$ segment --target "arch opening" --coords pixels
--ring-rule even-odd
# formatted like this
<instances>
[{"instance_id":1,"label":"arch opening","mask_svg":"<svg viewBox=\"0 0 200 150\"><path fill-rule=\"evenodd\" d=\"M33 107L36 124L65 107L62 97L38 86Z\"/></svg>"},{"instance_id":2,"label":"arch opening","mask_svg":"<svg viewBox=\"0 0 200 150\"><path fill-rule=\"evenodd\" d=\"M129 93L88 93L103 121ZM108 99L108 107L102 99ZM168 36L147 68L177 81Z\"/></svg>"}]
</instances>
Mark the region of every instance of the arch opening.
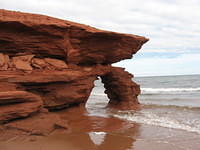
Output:
<instances>
[{"instance_id":1,"label":"arch opening","mask_svg":"<svg viewBox=\"0 0 200 150\"><path fill-rule=\"evenodd\" d=\"M89 113L89 114L94 115L102 116L102 114L105 115L105 107L108 105L109 101L109 100L106 94L104 93L105 89L103 84L100 78L100 77L97 78L99 79L94 82L94 87L86 104L86 108Z\"/></svg>"}]
</instances>

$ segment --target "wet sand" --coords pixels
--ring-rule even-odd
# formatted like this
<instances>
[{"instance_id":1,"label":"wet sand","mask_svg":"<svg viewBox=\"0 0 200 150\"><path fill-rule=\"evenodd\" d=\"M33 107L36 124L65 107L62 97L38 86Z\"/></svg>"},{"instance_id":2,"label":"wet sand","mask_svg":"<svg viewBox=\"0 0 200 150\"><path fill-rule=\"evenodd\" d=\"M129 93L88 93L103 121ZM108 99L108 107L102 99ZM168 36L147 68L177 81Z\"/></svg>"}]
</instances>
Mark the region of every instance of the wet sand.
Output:
<instances>
[{"instance_id":1,"label":"wet sand","mask_svg":"<svg viewBox=\"0 0 200 150\"><path fill-rule=\"evenodd\" d=\"M111 116L103 117L98 117L89 115L86 109L82 107L76 107L56 113L64 119L68 120L69 125L70 129L68 133L64 133L57 131L46 137L34 136L23 140L16 138L11 139L7 141L0 142L0 150L65 150L111 150L109 149L118 150L171 150L199 150L200 144L200 135L193 133L184 131L141 124L136 123L115 118Z\"/></svg>"}]
</instances>

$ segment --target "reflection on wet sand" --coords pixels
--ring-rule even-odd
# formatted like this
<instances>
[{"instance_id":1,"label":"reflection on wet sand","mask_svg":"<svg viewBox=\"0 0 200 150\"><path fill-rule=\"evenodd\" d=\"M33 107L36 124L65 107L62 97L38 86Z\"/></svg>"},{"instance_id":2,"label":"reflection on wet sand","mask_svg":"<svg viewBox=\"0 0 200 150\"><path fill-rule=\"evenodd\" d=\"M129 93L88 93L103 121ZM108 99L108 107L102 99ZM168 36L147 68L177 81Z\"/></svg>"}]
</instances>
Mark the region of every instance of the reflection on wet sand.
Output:
<instances>
[{"instance_id":1,"label":"reflection on wet sand","mask_svg":"<svg viewBox=\"0 0 200 150\"><path fill-rule=\"evenodd\" d=\"M139 124L114 118L110 116L104 117L91 116L83 107L78 108L78 107L59 112L55 112L64 119L67 120L71 129L68 133L64 133L60 130L59 132L58 130L47 137L41 137L33 136L28 140L24 141L16 139L4 142L0 142L0 150L161 150L170 150L168 149L177 150L199 150L200 142L200 135L198 134L187 132L185 131L172 129L149 125Z\"/></svg>"},{"instance_id":2,"label":"reflection on wet sand","mask_svg":"<svg viewBox=\"0 0 200 150\"><path fill-rule=\"evenodd\" d=\"M69 133L60 133L57 131L47 137L43 138L37 138L36 140L20 142L16 141L12 141L4 143L0 143L0 150L27 150L27 146L29 150L111 150L109 149L118 150L130 150L134 143L139 133L139 124L132 123L115 118L111 117L104 118L104 117L89 116L85 108L81 107L76 107L78 108L74 108L59 112L57 112L63 119L67 119L71 129Z\"/></svg>"},{"instance_id":3,"label":"reflection on wet sand","mask_svg":"<svg viewBox=\"0 0 200 150\"><path fill-rule=\"evenodd\" d=\"M106 133L105 137L102 142L103 143L97 144L96 141L92 141L94 140L98 140L98 138L92 140L89 134L90 133L78 133L74 134L65 136L66 141L65 144L58 144L60 145L56 148L62 149L64 147L73 147L73 149L82 150L111 150L109 149L118 150L130 150L131 146L132 147L135 140L133 138L129 137L125 137L120 135L114 134ZM60 138L58 137L53 137L58 139ZM62 139L65 137L59 137ZM53 141L55 141L54 139Z\"/></svg>"},{"instance_id":4,"label":"reflection on wet sand","mask_svg":"<svg viewBox=\"0 0 200 150\"><path fill-rule=\"evenodd\" d=\"M83 150L98 149L107 150L105 149L124 150L130 150L133 145L135 140L139 134L139 125L135 123L124 121L116 118L110 117L103 117L89 116L87 115L87 111L86 109L82 107L83 108L76 108L68 110L66 113L62 112L61 113L62 118L66 118L69 122L72 132L73 133L77 135L72 137L68 139L68 143L69 142L75 146L78 147Z\"/></svg>"}]
</instances>

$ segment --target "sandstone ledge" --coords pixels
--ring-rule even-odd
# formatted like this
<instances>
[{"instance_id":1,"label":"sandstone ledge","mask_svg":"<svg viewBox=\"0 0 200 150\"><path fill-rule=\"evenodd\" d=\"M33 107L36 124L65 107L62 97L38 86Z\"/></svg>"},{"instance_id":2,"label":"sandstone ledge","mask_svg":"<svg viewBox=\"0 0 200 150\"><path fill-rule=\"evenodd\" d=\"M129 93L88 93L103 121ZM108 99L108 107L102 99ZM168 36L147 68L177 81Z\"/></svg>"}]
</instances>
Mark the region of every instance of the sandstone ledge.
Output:
<instances>
[{"instance_id":1,"label":"sandstone ledge","mask_svg":"<svg viewBox=\"0 0 200 150\"><path fill-rule=\"evenodd\" d=\"M96 64L109 64L117 62L124 59L132 58L132 54L135 54L148 39L140 36L112 32L100 30L92 27L46 16L17 12L2 10L0 10L0 45L1 49L0 52L6 53L12 56L15 56L17 52L37 55L39 57L50 57L57 58L65 60L69 63L78 64L89 64L87 65Z\"/></svg>"}]
</instances>

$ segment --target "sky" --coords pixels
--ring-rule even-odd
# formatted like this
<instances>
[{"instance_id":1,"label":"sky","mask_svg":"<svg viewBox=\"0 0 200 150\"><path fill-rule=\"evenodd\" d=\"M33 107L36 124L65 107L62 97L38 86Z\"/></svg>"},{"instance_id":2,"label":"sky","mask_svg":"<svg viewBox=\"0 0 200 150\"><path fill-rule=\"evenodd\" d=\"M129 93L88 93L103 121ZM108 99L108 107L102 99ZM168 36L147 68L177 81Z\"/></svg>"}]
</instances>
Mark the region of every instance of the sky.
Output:
<instances>
[{"instance_id":1,"label":"sky","mask_svg":"<svg viewBox=\"0 0 200 150\"><path fill-rule=\"evenodd\" d=\"M131 72L136 76L148 76L171 75L200 74L200 0L0 0L0 8L5 9L35 13L43 14L59 18L81 23L96 27L97 28L118 32L134 34L144 36L150 39L150 41L144 45L140 51L130 60L124 60L113 65L118 66L125 67L127 71Z\"/></svg>"}]
</instances>

